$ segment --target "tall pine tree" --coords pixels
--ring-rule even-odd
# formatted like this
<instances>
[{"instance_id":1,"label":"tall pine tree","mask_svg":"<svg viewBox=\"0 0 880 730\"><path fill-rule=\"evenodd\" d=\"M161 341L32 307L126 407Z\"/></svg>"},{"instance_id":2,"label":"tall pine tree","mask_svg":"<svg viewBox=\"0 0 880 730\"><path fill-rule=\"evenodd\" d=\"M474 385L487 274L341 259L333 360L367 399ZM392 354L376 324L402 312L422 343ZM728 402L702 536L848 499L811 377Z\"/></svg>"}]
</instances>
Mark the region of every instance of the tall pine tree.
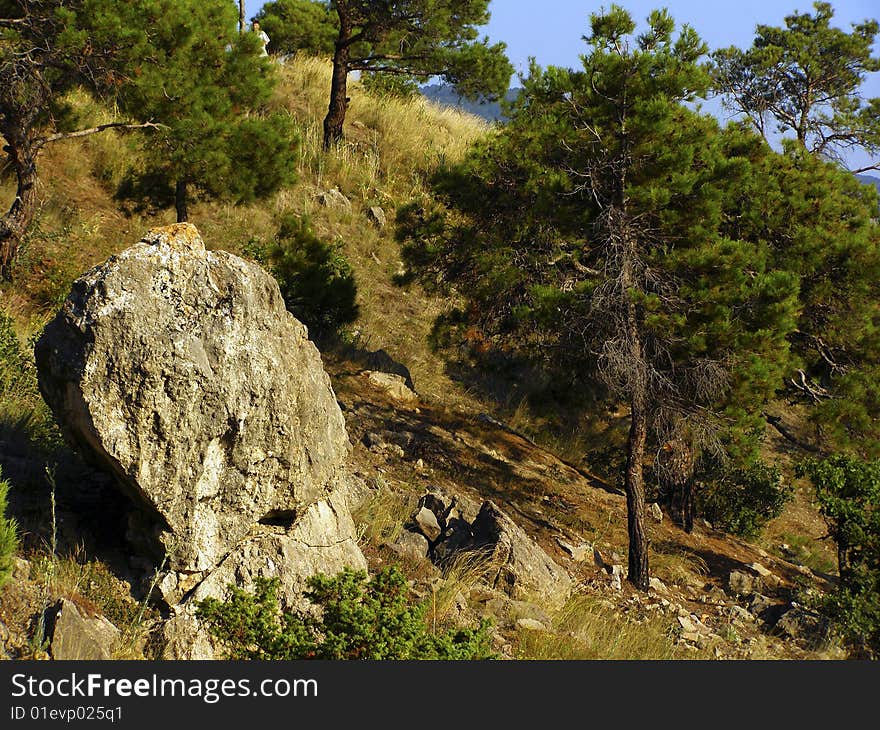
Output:
<instances>
[{"instance_id":1,"label":"tall pine tree","mask_svg":"<svg viewBox=\"0 0 880 730\"><path fill-rule=\"evenodd\" d=\"M649 447L681 439L697 452L721 453L754 408L748 405L770 396L787 358L787 334L794 326L797 281L790 273L774 271L766 242L731 239L723 233L725 198L737 181L750 178L749 160L725 154L725 137L714 120L685 106L706 93L710 82L702 41L687 25L676 37L674 23L664 10L650 14L647 31L635 37L635 24L626 11L614 5L608 12L592 15L590 45L580 70L532 67L508 124L438 185L447 212L412 208L402 214L407 262L426 284L452 289L468 301L467 321L491 334L496 342L551 367L568 366L573 388L599 382L608 403L625 405L629 421L625 473L629 538L628 579L642 591L649 586L644 473Z\"/></svg>"}]
</instances>

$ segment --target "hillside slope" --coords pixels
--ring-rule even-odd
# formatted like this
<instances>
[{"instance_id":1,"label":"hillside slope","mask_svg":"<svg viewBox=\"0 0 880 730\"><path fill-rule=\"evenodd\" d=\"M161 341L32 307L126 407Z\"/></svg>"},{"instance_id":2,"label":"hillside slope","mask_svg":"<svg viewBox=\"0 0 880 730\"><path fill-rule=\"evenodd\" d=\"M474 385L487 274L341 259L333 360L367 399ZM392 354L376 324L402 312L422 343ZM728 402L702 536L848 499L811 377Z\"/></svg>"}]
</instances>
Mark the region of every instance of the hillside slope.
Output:
<instances>
[{"instance_id":1,"label":"hillside slope","mask_svg":"<svg viewBox=\"0 0 880 730\"><path fill-rule=\"evenodd\" d=\"M402 266L392 224L396 207L429 195L426 179L439 164L461 158L469 143L490 131L479 119L417 99L408 102L371 98L354 83L345 143L327 155L320 150L320 135L330 70L325 62L296 58L280 69L283 76L274 104L290 113L301 134L298 182L267 201L248 206L195 202L189 214L210 247L245 254L271 239L285 211L309 216L321 238L340 242L356 273L361 317L339 342L327 343L325 362L346 415L355 465L373 491L361 519L364 546L374 566L396 559L387 549L389 533L398 533L407 512L426 490L437 488L464 501L495 500L556 560L578 577L580 588L566 610L543 618L554 630L536 637L512 620L492 614L501 626L496 643L508 656L594 658L701 657L810 658L840 656L832 645L817 645L775 629L775 622L806 589L827 589L830 549L808 494L804 491L755 546L701 524L693 535L686 535L666 518L652 525L653 568L663 584L646 597L616 585L590 552L573 554L562 545L596 548L610 565L626 552L625 507L610 474L582 460L590 441L586 426L552 434L526 406L525 389L504 379L480 389L427 346L434 319L454 304L393 283ZM14 269L12 283L0 284L0 308L13 316L23 342L39 330L67 295L72 281L92 266L137 241L149 227L173 222L172 210L142 211L115 197L119 185L138 163L137 138L110 133L49 148L41 161L41 207L36 225ZM13 486L16 513L26 532L20 578L0 596L0 620L23 635L34 629L27 623L46 583L47 546L53 541L46 506L49 483L73 483L86 468L60 445L34 387L0 403L0 464ZM104 609L110 604L129 619L139 593L133 570L112 540L96 534L98 527L61 500L58 509L66 518L57 540L71 577L64 590ZM375 368L379 349L409 369L420 399L410 403L397 401L372 386L362 372ZM490 601L477 576L442 575L450 606L458 605L461 620L479 614ZM629 637L634 641L623 655L587 641L565 648L567 630ZM403 562L426 596L440 579L429 564ZM404 448L370 448L363 443L369 433L403 434ZM762 578L762 588L738 597L730 581L734 572ZM781 439L768 435L767 451L793 461L798 458ZM102 122L108 115L77 98L82 116ZM0 178L0 200L7 201L13 189L9 178ZM323 192L338 189L346 201L335 206ZM377 223L374 208L382 208L387 224Z\"/></svg>"}]
</instances>

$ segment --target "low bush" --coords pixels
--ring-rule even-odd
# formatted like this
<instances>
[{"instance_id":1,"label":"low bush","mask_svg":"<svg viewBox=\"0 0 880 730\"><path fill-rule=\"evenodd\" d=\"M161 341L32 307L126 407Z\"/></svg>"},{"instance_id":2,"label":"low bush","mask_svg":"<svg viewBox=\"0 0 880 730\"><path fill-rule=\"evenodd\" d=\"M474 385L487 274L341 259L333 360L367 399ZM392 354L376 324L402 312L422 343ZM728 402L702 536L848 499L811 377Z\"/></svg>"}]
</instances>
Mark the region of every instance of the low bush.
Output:
<instances>
[{"instance_id":1,"label":"low bush","mask_svg":"<svg viewBox=\"0 0 880 730\"><path fill-rule=\"evenodd\" d=\"M2 472L0 472L0 589L10 578L13 571L13 558L18 548L17 525L15 519L6 517L9 483L2 478Z\"/></svg>"},{"instance_id":2,"label":"low bush","mask_svg":"<svg viewBox=\"0 0 880 730\"><path fill-rule=\"evenodd\" d=\"M289 311L317 334L326 334L355 321L359 313L356 297L357 291L353 270L339 246L322 241L314 232L308 219L289 214L283 217L274 244L268 252L267 260L278 283Z\"/></svg>"},{"instance_id":3,"label":"low bush","mask_svg":"<svg viewBox=\"0 0 880 730\"><path fill-rule=\"evenodd\" d=\"M283 611L279 608L277 579L257 579L253 594L231 585L228 600L207 599L198 604L197 614L232 659L281 660L310 659L415 660L467 660L491 658L487 621L472 629L456 629L434 634L428 629L425 617L427 605L410 603L406 579L398 569L390 567L369 578L365 572L346 569L336 576L317 575L310 578L305 596L318 611Z\"/></svg>"},{"instance_id":4,"label":"low bush","mask_svg":"<svg viewBox=\"0 0 880 730\"><path fill-rule=\"evenodd\" d=\"M783 508L793 495L793 486L784 482L778 468L758 462L751 466L713 475L697 493L698 512L719 528L748 539L755 538L769 521L780 515Z\"/></svg>"},{"instance_id":5,"label":"low bush","mask_svg":"<svg viewBox=\"0 0 880 730\"><path fill-rule=\"evenodd\" d=\"M864 461L841 453L822 460L812 459L799 466L797 475L809 477L815 489L821 513L837 546L840 583L833 593L822 600L821 606L835 622L856 655L874 658L880 657L880 461Z\"/></svg>"}]
</instances>

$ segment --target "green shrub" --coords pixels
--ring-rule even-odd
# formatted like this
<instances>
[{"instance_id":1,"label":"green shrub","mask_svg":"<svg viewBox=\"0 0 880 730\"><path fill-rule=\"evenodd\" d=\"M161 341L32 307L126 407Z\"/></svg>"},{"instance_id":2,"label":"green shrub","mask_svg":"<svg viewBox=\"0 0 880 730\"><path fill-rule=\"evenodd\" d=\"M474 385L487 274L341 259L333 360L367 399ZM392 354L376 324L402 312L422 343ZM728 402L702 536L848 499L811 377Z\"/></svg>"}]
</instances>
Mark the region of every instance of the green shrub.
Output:
<instances>
[{"instance_id":1,"label":"green shrub","mask_svg":"<svg viewBox=\"0 0 880 730\"><path fill-rule=\"evenodd\" d=\"M17 530L17 525L14 519L6 517L7 503L9 484L2 477L2 472L0 472L0 589L8 581L12 574L13 568L13 557L18 547Z\"/></svg>"},{"instance_id":2,"label":"green shrub","mask_svg":"<svg viewBox=\"0 0 880 730\"><path fill-rule=\"evenodd\" d=\"M797 475L809 477L815 489L821 512L837 545L840 582L836 591L822 601L822 606L835 622L857 654L875 658L880 655L880 461L863 461L847 455L838 454L823 460L812 459L799 466Z\"/></svg>"},{"instance_id":3,"label":"green shrub","mask_svg":"<svg viewBox=\"0 0 880 730\"><path fill-rule=\"evenodd\" d=\"M348 569L333 577L318 574L309 579L305 597L318 608L318 612L302 611L280 611L277 595L279 583L277 579L256 581L254 594L230 585L231 596L225 601L209 599L198 603L197 614L232 659L285 660L301 659L462 660L491 658L489 648L488 623L484 621L476 629L459 629L434 634L428 630L425 618L427 605L414 605L409 602L406 579L398 569L390 567L369 578L365 572Z\"/></svg>"},{"instance_id":4,"label":"green shrub","mask_svg":"<svg viewBox=\"0 0 880 730\"><path fill-rule=\"evenodd\" d=\"M320 240L314 232L308 219L289 214L282 219L275 243L269 252L268 258L274 275L278 282L288 309L314 332L321 334L331 332L356 320L359 313L356 297L357 289L352 268L337 245L329 244Z\"/></svg>"},{"instance_id":5,"label":"green shrub","mask_svg":"<svg viewBox=\"0 0 880 730\"><path fill-rule=\"evenodd\" d=\"M29 365L13 327L12 319L0 309L0 397L19 392L28 387Z\"/></svg>"},{"instance_id":6,"label":"green shrub","mask_svg":"<svg viewBox=\"0 0 880 730\"><path fill-rule=\"evenodd\" d=\"M734 534L747 538L755 538L768 522L778 516L793 494L793 488L784 482L778 468L758 462L750 466L714 475L697 494L698 511L717 527Z\"/></svg>"}]
</instances>

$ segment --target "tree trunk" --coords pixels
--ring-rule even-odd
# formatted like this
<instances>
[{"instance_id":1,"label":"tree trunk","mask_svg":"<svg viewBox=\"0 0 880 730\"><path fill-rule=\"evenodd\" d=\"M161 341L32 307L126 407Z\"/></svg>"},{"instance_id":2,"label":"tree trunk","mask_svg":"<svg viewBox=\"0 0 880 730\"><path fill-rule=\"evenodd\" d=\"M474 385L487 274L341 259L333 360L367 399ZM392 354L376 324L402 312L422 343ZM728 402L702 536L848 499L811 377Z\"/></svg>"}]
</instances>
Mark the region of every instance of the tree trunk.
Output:
<instances>
[{"instance_id":1,"label":"tree trunk","mask_svg":"<svg viewBox=\"0 0 880 730\"><path fill-rule=\"evenodd\" d=\"M17 184L16 196L9 210L0 220L0 278L8 278L10 267L22 240L33 220L37 206L36 194L37 172L36 162L37 150L32 141L26 134L20 135L9 134L5 150L16 174Z\"/></svg>"},{"instance_id":2,"label":"tree trunk","mask_svg":"<svg viewBox=\"0 0 880 730\"><path fill-rule=\"evenodd\" d=\"M337 8L340 21L340 30L335 45L330 100L327 114L323 123L323 147L326 151L335 143L341 140L343 136L343 127L348 105L347 88L347 77L349 72L351 27L341 3Z\"/></svg>"},{"instance_id":3,"label":"tree trunk","mask_svg":"<svg viewBox=\"0 0 880 730\"><path fill-rule=\"evenodd\" d=\"M620 277L625 303L625 340L628 344L627 354L631 368L630 387L630 428L628 437L625 481L624 486L627 500L628 546L628 579L638 590L647 591L649 587L648 537L645 527L646 515L643 469L648 427L648 369L642 338L638 308L630 295L631 290L638 286L634 272L636 257L635 244L629 221L624 211L621 218L613 223L621 242L621 273ZM620 186L621 210L626 210L623 195L625 181L622 176Z\"/></svg>"},{"instance_id":4,"label":"tree trunk","mask_svg":"<svg viewBox=\"0 0 880 730\"><path fill-rule=\"evenodd\" d=\"M178 224L188 222L188 183L186 179L181 179L176 182L175 197L175 203L177 219Z\"/></svg>"},{"instance_id":5,"label":"tree trunk","mask_svg":"<svg viewBox=\"0 0 880 730\"><path fill-rule=\"evenodd\" d=\"M649 586L648 538L645 526L645 498L643 472L643 464L647 434L647 416L644 404L644 393L634 393L631 402L631 422L627 446L627 454L625 480L624 486L626 495L629 546L628 551L628 579L638 590L647 591Z\"/></svg>"},{"instance_id":6,"label":"tree trunk","mask_svg":"<svg viewBox=\"0 0 880 730\"><path fill-rule=\"evenodd\" d=\"M245 33L245 0L239 0L239 29L240 33Z\"/></svg>"}]
</instances>

